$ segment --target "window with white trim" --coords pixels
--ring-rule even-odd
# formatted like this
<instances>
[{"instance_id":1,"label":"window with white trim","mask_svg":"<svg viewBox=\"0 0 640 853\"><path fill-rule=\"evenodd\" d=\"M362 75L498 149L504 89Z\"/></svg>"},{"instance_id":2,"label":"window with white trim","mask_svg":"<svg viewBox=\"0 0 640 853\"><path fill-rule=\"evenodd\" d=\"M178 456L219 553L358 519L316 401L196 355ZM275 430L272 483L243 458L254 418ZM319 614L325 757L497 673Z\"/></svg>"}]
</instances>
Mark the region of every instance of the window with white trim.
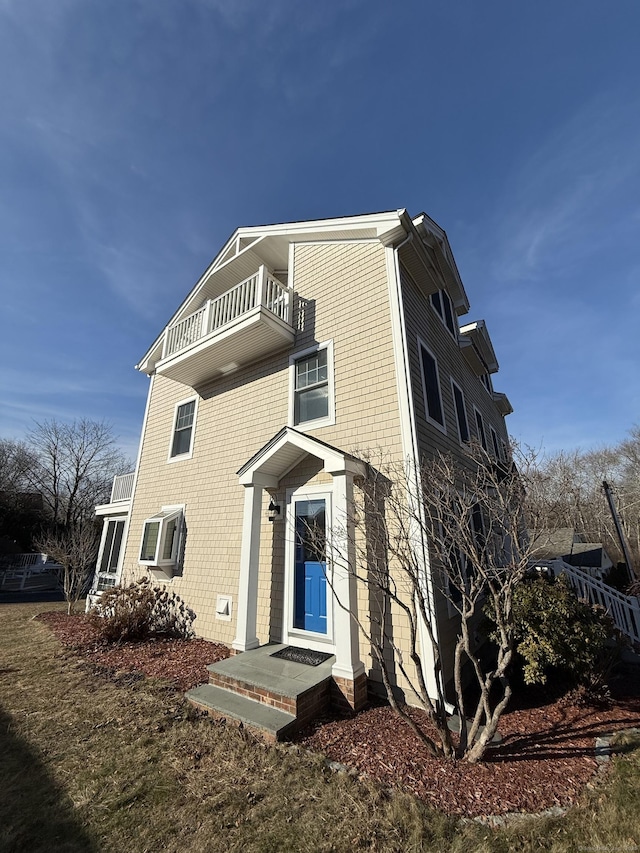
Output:
<instances>
[{"instance_id":1,"label":"window with white trim","mask_svg":"<svg viewBox=\"0 0 640 853\"><path fill-rule=\"evenodd\" d=\"M483 417L479 410L475 408L475 415L477 436L483 449L487 452L488 448L486 434Z\"/></svg>"},{"instance_id":2,"label":"window with white trim","mask_svg":"<svg viewBox=\"0 0 640 853\"><path fill-rule=\"evenodd\" d=\"M191 456L193 447L194 427L196 411L196 398L176 404L174 423L170 453L170 459L187 458Z\"/></svg>"},{"instance_id":3,"label":"window with white trim","mask_svg":"<svg viewBox=\"0 0 640 853\"><path fill-rule=\"evenodd\" d=\"M488 373L484 373L479 376L481 382L487 391L491 394L493 389L491 378Z\"/></svg>"},{"instance_id":4,"label":"window with white trim","mask_svg":"<svg viewBox=\"0 0 640 853\"><path fill-rule=\"evenodd\" d=\"M496 431L491 425L490 430L492 442L494 453L496 460L501 461L502 457L501 454L501 450Z\"/></svg>"},{"instance_id":5,"label":"window with white trim","mask_svg":"<svg viewBox=\"0 0 640 853\"><path fill-rule=\"evenodd\" d=\"M433 307L443 323L454 338L457 337L457 330L455 318L455 314L451 300L446 290L440 290L430 295L430 299Z\"/></svg>"},{"instance_id":6,"label":"window with white trim","mask_svg":"<svg viewBox=\"0 0 640 853\"><path fill-rule=\"evenodd\" d=\"M291 404L290 419L292 426L307 425L317 427L331 424L335 422L333 391L333 351L332 342L328 342L294 355L290 359Z\"/></svg>"},{"instance_id":7,"label":"window with white trim","mask_svg":"<svg viewBox=\"0 0 640 853\"><path fill-rule=\"evenodd\" d=\"M169 508L144 521L140 553L138 562L143 565L156 566L171 566L177 564L183 520L183 510L179 508Z\"/></svg>"},{"instance_id":8,"label":"window with white trim","mask_svg":"<svg viewBox=\"0 0 640 853\"><path fill-rule=\"evenodd\" d=\"M432 352L420 341L419 344L422 370L423 390L425 405L426 418L443 431L445 431L445 425L444 414L437 361Z\"/></svg>"},{"instance_id":9,"label":"window with white trim","mask_svg":"<svg viewBox=\"0 0 640 853\"><path fill-rule=\"evenodd\" d=\"M464 395L461 389L453 379L451 379L452 389L458 429L459 438L461 443L468 443L470 436L465 403Z\"/></svg>"},{"instance_id":10,"label":"window with white trim","mask_svg":"<svg viewBox=\"0 0 640 853\"><path fill-rule=\"evenodd\" d=\"M126 520L122 518L113 518L106 521L97 575L97 590L102 591L115 586L121 548L123 539Z\"/></svg>"}]
</instances>

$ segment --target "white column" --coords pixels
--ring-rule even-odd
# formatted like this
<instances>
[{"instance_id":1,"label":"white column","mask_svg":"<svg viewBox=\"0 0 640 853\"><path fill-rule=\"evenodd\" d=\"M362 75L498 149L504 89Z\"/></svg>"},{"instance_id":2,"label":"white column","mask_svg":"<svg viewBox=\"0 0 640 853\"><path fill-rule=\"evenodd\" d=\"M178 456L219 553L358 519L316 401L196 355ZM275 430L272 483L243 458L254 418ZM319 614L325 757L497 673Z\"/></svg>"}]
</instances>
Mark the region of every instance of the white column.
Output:
<instances>
[{"instance_id":1,"label":"white column","mask_svg":"<svg viewBox=\"0 0 640 853\"><path fill-rule=\"evenodd\" d=\"M352 517L353 497L353 475L347 472L333 472L333 529L331 538L335 547L336 559L332 566L333 578L333 588L337 601L334 605L334 635L336 660L332 668L332 675L353 680L366 671L359 657L359 630L356 622L351 616L351 612L357 610L357 580L353 571L355 560L354 530Z\"/></svg>"},{"instance_id":2,"label":"white column","mask_svg":"<svg viewBox=\"0 0 640 853\"><path fill-rule=\"evenodd\" d=\"M237 622L236 637L231 645L233 649L242 652L257 648L260 644L256 634L259 558L262 502L262 487L254 484L245 485L245 495L242 536L240 571L237 606Z\"/></svg>"}]
</instances>

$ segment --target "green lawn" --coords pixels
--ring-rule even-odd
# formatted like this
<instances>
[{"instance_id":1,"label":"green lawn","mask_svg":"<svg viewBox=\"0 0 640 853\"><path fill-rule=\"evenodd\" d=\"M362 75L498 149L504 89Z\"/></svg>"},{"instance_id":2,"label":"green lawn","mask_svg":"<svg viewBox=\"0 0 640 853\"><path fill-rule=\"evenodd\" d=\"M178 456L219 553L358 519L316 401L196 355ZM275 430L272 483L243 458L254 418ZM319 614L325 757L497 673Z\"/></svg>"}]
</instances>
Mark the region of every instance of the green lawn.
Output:
<instances>
[{"instance_id":1,"label":"green lawn","mask_svg":"<svg viewBox=\"0 0 640 853\"><path fill-rule=\"evenodd\" d=\"M181 851L310 851L635 850L640 811L640 750L629 744L606 784L586 794L584 802L565 818L527 821L505 830L492 830L473 824L461 824L429 811L407 795L383 791L375 784L328 771L321 758L298 753L289 747L265 747L236 729L196 715L184 705L181 696L157 682L123 678L118 685L100 678L55 640L45 625L31 618L39 611L65 605L0 605L0 851L44 851Z\"/></svg>"}]
</instances>

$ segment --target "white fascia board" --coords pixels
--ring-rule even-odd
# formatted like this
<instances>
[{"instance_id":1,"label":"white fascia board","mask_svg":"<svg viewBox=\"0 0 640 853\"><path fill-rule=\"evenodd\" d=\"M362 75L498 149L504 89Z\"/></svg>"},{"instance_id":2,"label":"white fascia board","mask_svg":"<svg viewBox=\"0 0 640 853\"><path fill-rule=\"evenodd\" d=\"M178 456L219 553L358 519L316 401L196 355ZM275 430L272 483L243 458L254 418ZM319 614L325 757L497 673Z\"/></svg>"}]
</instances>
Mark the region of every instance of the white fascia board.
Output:
<instances>
[{"instance_id":1,"label":"white fascia board","mask_svg":"<svg viewBox=\"0 0 640 853\"><path fill-rule=\"evenodd\" d=\"M110 504L96 505L94 511L96 517L111 516L113 517L120 516L126 517L130 511L131 501L127 500Z\"/></svg>"},{"instance_id":2,"label":"white fascia board","mask_svg":"<svg viewBox=\"0 0 640 853\"><path fill-rule=\"evenodd\" d=\"M464 314L468 312L470 308L470 304L446 233L433 219L423 212L412 220L415 227L422 237L430 231L441 243L439 249L442 253L451 271L459 292L454 295L453 303L457 314Z\"/></svg>"},{"instance_id":3,"label":"white fascia board","mask_svg":"<svg viewBox=\"0 0 640 853\"><path fill-rule=\"evenodd\" d=\"M252 226L239 228L236 234L241 237L246 237L259 234L265 237L276 236L299 237L305 240L305 235L330 231L348 231L356 229L367 230L375 227L378 233L385 233L389 225L398 222L405 210L401 209L392 211L346 217L275 224L264 226Z\"/></svg>"},{"instance_id":4,"label":"white fascia board","mask_svg":"<svg viewBox=\"0 0 640 853\"><path fill-rule=\"evenodd\" d=\"M499 367L496 355L484 320L478 320L460 327L459 331L461 335L466 336L473 340L480 351L487 367L488 372L495 373L498 371Z\"/></svg>"}]
</instances>

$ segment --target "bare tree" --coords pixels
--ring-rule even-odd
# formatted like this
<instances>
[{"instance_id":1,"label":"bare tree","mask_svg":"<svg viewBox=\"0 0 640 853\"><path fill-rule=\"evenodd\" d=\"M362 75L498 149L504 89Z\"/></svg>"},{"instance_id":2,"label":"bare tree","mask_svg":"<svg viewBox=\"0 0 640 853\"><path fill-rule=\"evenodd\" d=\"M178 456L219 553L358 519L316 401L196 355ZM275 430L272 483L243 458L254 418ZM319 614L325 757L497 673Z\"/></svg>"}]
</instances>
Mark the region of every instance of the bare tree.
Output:
<instances>
[{"instance_id":1,"label":"bare tree","mask_svg":"<svg viewBox=\"0 0 640 853\"><path fill-rule=\"evenodd\" d=\"M511 460L498 463L480 447L471 446L465 460L439 454L420 467L368 462L367 475L355 491L351 522L329 532L332 562L347 568L368 591L368 620L353 615L370 646L391 705L420 738L431 753L476 762L482 759L512 694L507 673L515 650L515 629L512 606L513 592L526 574L534 547L526 535L526 527L536 526L539 516L527 515L527 479L532 463L531 455L520 454L519 468ZM455 747L449 728L443 681L444 648L440 645L437 619L438 597L457 615L458 632L452 664L455 702L461 723L459 744ZM393 670L398 669L437 730L435 739L424 732L395 696ZM495 653L487 658L482 652L476 632L483 610L493 619L499 641ZM393 612L408 624L408 653L401 648L396 637ZM471 705L464 681L470 675L478 697ZM348 550L342 545L348 528L356 531ZM331 571L327 581L334 588Z\"/></svg>"},{"instance_id":2,"label":"bare tree","mask_svg":"<svg viewBox=\"0 0 640 853\"><path fill-rule=\"evenodd\" d=\"M0 541L0 550L18 550L30 546L34 533L43 523L42 502L39 495L30 492L30 474L37 465L36 459L25 443L10 439L0 439Z\"/></svg>"},{"instance_id":3,"label":"bare tree","mask_svg":"<svg viewBox=\"0 0 640 853\"><path fill-rule=\"evenodd\" d=\"M69 614L73 613L74 607L82 596L95 566L100 537L99 530L93 521L83 521L65 530L53 531L43 536L36 544L39 549L53 560L62 566L61 580Z\"/></svg>"},{"instance_id":4,"label":"bare tree","mask_svg":"<svg viewBox=\"0 0 640 853\"><path fill-rule=\"evenodd\" d=\"M123 473L131 466L116 445L111 425L103 421L80 419L67 423L51 420L36 423L27 438L29 447L38 462L28 473L32 488L41 492L50 512L54 526L70 527L92 517L95 505L107 500L114 475Z\"/></svg>"},{"instance_id":5,"label":"bare tree","mask_svg":"<svg viewBox=\"0 0 640 853\"><path fill-rule=\"evenodd\" d=\"M602 485L605 480L611 485L618 513L625 537L629 545L636 573L640 568L640 427L630 429L629 437L616 446L589 450L562 451L545 456L539 460L531 496L540 499L547 514L547 526L551 528L563 527L572 528L594 542L602 542L614 561L624 559Z\"/></svg>"}]
</instances>

